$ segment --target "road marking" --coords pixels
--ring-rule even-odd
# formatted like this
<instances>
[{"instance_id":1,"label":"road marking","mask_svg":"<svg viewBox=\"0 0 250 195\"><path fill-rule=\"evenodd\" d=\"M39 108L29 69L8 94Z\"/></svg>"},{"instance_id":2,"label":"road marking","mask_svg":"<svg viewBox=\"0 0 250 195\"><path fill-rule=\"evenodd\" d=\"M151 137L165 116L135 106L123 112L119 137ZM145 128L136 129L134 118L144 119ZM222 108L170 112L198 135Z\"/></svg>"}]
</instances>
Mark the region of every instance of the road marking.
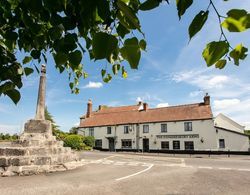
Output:
<instances>
[{"instance_id":1,"label":"road marking","mask_svg":"<svg viewBox=\"0 0 250 195\"><path fill-rule=\"evenodd\" d=\"M140 163L138 162L129 162L128 165L131 166L136 166Z\"/></svg>"},{"instance_id":2,"label":"road marking","mask_svg":"<svg viewBox=\"0 0 250 195\"><path fill-rule=\"evenodd\" d=\"M239 171L250 171L250 169L236 169Z\"/></svg>"},{"instance_id":3,"label":"road marking","mask_svg":"<svg viewBox=\"0 0 250 195\"><path fill-rule=\"evenodd\" d=\"M143 170L130 175L116 179L116 181L124 180L125 179L138 175L151 169L154 165L155 164L151 164L149 167Z\"/></svg>"},{"instance_id":4,"label":"road marking","mask_svg":"<svg viewBox=\"0 0 250 195\"><path fill-rule=\"evenodd\" d=\"M202 166L198 166L198 168L205 169L212 169L212 167Z\"/></svg>"},{"instance_id":5,"label":"road marking","mask_svg":"<svg viewBox=\"0 0 250 195\"><path fill-rule=\"evenodd\" d=\"M232 170L232 168L224 168L222 167L217 169L224 170Z\"/></svg>"}]
</instances>

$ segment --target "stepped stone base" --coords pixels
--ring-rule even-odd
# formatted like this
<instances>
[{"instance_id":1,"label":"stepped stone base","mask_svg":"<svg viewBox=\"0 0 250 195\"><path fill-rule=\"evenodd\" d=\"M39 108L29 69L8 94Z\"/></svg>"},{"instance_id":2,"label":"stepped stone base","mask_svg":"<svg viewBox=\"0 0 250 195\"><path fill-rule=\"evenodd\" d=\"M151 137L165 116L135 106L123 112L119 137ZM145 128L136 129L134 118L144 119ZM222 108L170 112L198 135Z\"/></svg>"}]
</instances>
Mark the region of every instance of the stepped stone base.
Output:
<instances>
[{"instance_id":1,"label":"stepped stone base","mask_svg":"<svg viewBox=\"0 0 250 195\"><path fill-rule=\"evenodd\" d=\"M47 172L62 171L75 168L79 165L79 158L76 153L72 151L70 147L63 147L63 141L57 141L55 137L52 134L50 121L42 120L29 120L25 125L25 129L19 140L12 142L11 146L0 147L0 176L27 175L38 174L43 172Z\"/></svg>"}]
</instances>

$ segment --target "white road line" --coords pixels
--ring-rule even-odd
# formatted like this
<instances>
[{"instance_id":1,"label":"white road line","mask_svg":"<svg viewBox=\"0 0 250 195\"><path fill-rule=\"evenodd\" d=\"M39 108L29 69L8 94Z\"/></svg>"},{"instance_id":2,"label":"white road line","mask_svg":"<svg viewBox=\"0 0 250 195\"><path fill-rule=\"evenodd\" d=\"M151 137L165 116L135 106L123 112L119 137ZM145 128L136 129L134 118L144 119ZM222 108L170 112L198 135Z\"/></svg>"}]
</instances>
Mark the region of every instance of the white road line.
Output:
<instances>
[{"instance_id":1,"label":"white road line","mask_svg":"<svg viewBox=\"0 0 250 195\"><path fill-rule=\"evenodd\" d=\"M130 175L116 179L116 181L124 180L125 179L138 175L151 169L154 165L155 164L151 164L149 167L143 170Z\"/></svg>"},{"instance_id":2,"label":"white road line","mask_svg":"<svg viewBox=\"0 0 250 195\"><path fill-rule=\"evenodd\" d=\"M242 171L250 171L250 169L237 169L235 170Z\"/></svg>"},{"instance_id":3,"label":"white road line","mask_svg":"<svg viewBox=\"0 0 250 195\"><path fill-rule=\"evenodd\" d=\"M113 164L115 165L123 165L127 162L122 162L118 161Z\"/></svg>"},{"instance_id":4,"label":"white road line","mask_svg":"<svg viewBox=\"0 0 250 195\"><path fill-rule=\"evenodd\" d=\"M232 168L224 168L222 167L217 169L224 170L232 170Z\"/></svg>"},{"instance_id":5,"label":"white road line","mask_svg":"<svg viewBox=\"0 0 250 195\"><path fill-rule=\"evenodd\" d=\"M202 166L198 166L198 168L203 169L212 169L212 167Z\"/></svg>"}]
</instances>

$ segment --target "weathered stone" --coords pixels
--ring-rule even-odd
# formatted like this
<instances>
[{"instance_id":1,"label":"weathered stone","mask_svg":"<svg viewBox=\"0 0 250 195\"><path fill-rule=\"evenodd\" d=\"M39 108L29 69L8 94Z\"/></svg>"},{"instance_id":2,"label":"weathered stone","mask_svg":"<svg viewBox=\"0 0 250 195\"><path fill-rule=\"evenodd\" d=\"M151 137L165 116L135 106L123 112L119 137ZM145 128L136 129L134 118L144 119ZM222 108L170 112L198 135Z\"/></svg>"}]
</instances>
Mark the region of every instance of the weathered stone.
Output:
<instances>
[{"instance_id":1,"label":"weathered stone","mask_svg":"<svg viewBox=\"0 0 250 195\"><path fill-rule=\"evenodd\" d=\"M8 162L6 158L7 157L2 157L4 158L0 158L0 167L4 167L8 166Z\"/></svg>"},{"instance_id":2,"label":"weathered stone","mask_svg":"<svg viewBox=\"0 0 250 195\"><path fill-rule=\"evenodd\" d=\"M0 156L4 156L5 154L5 148L0 148Z\"/></svg>"},{"instance_id":3,"label":"weathered stone","mask_svg":"<svg viewBox=\"0 0 250 195\"><path fill-rule=\"evenodd\" d=\"M51 157L46 157L48 156L44 157L37 157L34 163L36 165L50 165L51 163Z\"/></svg>"},{"instance_id":4,"label":"weathered stone","mask_svg":"<svg viewBox=\"0 0 250 195\"><path fill-rule=\"evenodd\" d=\"M8 162L9 166L17 166L30 165L31 163L31 159L28 157L12 157L8 159Z\"/></svg>"},{"instance_id":5,"label":"weathered stone","mask_svg":"<svg viewBox=\"0 0 250 195\"><path fill-rule=\"evenodd\" d=\"M9 147L5 149L5 155L8 156L23 156L27 153L26 152L25 148L13 148Z\"/></svg>"},{"instance_id":6,"label":"weathered stone","mask_svg":"<svg viewBox=\"0 0 250 195\"><path fill-rule=\"evenodd\" d=\"M32 120L34 119L30 120L26 123L25 122L25 126L24 133L52 133L51 130L51 122L47 120Z\"/></svg>"}]
</instances>

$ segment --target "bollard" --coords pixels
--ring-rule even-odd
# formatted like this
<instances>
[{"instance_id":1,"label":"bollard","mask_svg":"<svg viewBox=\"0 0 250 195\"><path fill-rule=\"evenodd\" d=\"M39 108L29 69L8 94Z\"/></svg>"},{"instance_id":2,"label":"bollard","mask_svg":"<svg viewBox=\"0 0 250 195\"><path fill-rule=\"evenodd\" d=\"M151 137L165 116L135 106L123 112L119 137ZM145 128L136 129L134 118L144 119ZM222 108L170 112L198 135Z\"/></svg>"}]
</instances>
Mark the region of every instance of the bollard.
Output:
<instances>
[{"instance_id":1,"label":"bollard","mask_svg":"<svg viewBox=\"0 0 250 195\"><path fill-rule=\"evenodd\" d=\"M228 150L228 157L230 157L230 150Z\"/></svg>"}]
</instances>

